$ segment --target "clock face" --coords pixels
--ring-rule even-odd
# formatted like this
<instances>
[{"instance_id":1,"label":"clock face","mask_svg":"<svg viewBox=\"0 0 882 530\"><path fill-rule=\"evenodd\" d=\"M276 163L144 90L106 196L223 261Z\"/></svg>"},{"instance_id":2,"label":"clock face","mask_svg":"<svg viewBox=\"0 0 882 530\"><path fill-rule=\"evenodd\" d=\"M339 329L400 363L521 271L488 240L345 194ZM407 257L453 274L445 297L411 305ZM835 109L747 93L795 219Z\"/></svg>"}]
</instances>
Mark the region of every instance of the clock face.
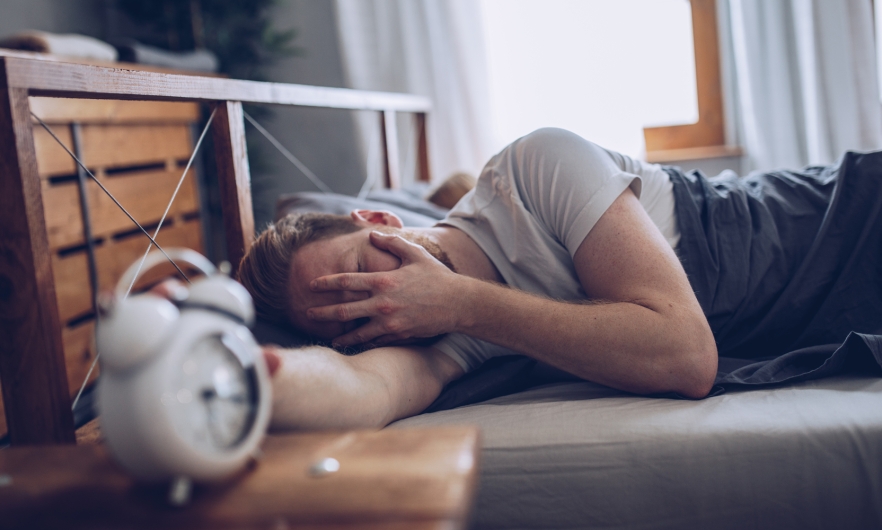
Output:
<instances>
[{"instance_id":1,"label":"clock face","mask_svg":"<svg viewBox=\"0 0 882 530\"><path fill-rule=\"evenodd\" d=\"M254 423L257 410L258 389L253 357L246 345L232 334L207 335L196 341L183 356L175 369L170 392L163 393L162 400L171 414L174 426L179 436L197 448L221 451L234 448L248 435Z\"/></svg>"}]
</instances>

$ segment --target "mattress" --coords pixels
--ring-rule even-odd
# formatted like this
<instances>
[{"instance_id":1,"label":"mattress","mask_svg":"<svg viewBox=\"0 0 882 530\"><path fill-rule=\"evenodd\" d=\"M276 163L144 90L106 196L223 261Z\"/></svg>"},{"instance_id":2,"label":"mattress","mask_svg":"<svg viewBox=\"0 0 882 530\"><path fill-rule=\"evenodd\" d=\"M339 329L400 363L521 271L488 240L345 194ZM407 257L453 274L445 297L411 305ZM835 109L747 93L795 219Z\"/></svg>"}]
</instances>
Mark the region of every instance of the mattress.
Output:
<instances>
[{"instance_id":1,"label":"mattress","mask_svg":"<svg viewBox=\"0 0 882 530\"><path fill-rule=\"evenodd\" d=\"M482 470L473 521L474 528L627 528L631 529L676 528L742 529L747 528L882 528L882 379L844 376L783 387L730 393L698 401L638 397L586 382L551 384L466 407L422 415L397 422L392 427L467 424L480 426L483 437Z\"/></svg>"}]
</instances>

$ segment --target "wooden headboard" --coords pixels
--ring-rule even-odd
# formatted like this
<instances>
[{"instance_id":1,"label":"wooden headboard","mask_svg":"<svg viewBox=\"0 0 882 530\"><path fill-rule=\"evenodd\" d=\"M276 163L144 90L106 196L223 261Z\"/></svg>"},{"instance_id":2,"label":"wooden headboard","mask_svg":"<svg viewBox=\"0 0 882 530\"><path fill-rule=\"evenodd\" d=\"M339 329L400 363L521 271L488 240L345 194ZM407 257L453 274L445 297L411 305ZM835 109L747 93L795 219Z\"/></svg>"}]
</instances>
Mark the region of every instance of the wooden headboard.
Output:
<instances>
[{"instance_id":1,"label":"wooden headboard","mask_svg":"<svg viewBox=\"0 0 882 530\"><path fill-rule=\"evenodd\" d=\"M426 117L432 106L428 99L412 95L194 76L46 60L22 54L0 56L0 244L0 382L9 437L12 444L74 443L74 432L59 313L45 213L44 187L38 168L29 98L33 96L89 99L203 102L215 109L212 131L229 261L237 264L255 237L243 117L242 102L377 111L383 139L386 185L392 188L400 186L395 112L415 114L419 180L429 181Z\"/></svg>"}]
</instances>

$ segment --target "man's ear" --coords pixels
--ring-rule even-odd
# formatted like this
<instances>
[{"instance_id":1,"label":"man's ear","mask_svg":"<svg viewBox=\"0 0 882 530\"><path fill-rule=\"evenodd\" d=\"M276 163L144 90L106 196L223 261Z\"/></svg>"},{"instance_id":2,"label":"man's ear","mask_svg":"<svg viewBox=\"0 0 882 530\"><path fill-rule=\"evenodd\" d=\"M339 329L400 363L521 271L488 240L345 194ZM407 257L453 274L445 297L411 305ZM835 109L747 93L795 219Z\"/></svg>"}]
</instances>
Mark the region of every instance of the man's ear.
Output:
<instances>
[{"instance_id":1,"label":"man's ear","mask_svg":"<svg viewBox=\"0 0 882 530\"><path fill-rule=\"evenodd\" d=\"M403 221L394 213L387 211L379 211L363 209L358 210L353 210L350 215L353 220L358 224L367 227L374 225L379 225L388 226L396 228L403 228Z\"/></svg>"}]
</instances>

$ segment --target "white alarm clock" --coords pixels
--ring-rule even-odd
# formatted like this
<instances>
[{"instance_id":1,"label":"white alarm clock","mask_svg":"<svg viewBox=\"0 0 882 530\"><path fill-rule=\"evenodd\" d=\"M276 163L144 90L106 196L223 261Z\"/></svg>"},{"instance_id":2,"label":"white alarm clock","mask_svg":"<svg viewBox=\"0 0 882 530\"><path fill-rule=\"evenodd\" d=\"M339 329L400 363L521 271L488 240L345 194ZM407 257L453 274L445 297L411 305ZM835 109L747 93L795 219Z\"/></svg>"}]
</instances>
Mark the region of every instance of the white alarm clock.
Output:
<instances>
[{"instance_id":1,"label":"white alarm clock","mask_svg":"<svg viewBox=\"0 0 882 530\"><path fill-rule=\"evenodd\" d=\"M177 262L189 263L207 275L193 282L187 295L174 302L151 293L123 297L137 270L136 264L128 269L117 286L114 299L104 305L105 313L98 326L97 343L101 361L101 374L98 385L98 407L103 435L111 452L121 465L137 479L148 481L176 480L213 481L227 477L239 470L256 452L265 433L270 414L271 387L268 373L258 345L247 327L254 319L253 303L249 294L242 285L220 272L202 255L187 249L166 249L167 254ZM166 260L157 250L146 257L145 270Z\"/></svg>"}]
</instances>

